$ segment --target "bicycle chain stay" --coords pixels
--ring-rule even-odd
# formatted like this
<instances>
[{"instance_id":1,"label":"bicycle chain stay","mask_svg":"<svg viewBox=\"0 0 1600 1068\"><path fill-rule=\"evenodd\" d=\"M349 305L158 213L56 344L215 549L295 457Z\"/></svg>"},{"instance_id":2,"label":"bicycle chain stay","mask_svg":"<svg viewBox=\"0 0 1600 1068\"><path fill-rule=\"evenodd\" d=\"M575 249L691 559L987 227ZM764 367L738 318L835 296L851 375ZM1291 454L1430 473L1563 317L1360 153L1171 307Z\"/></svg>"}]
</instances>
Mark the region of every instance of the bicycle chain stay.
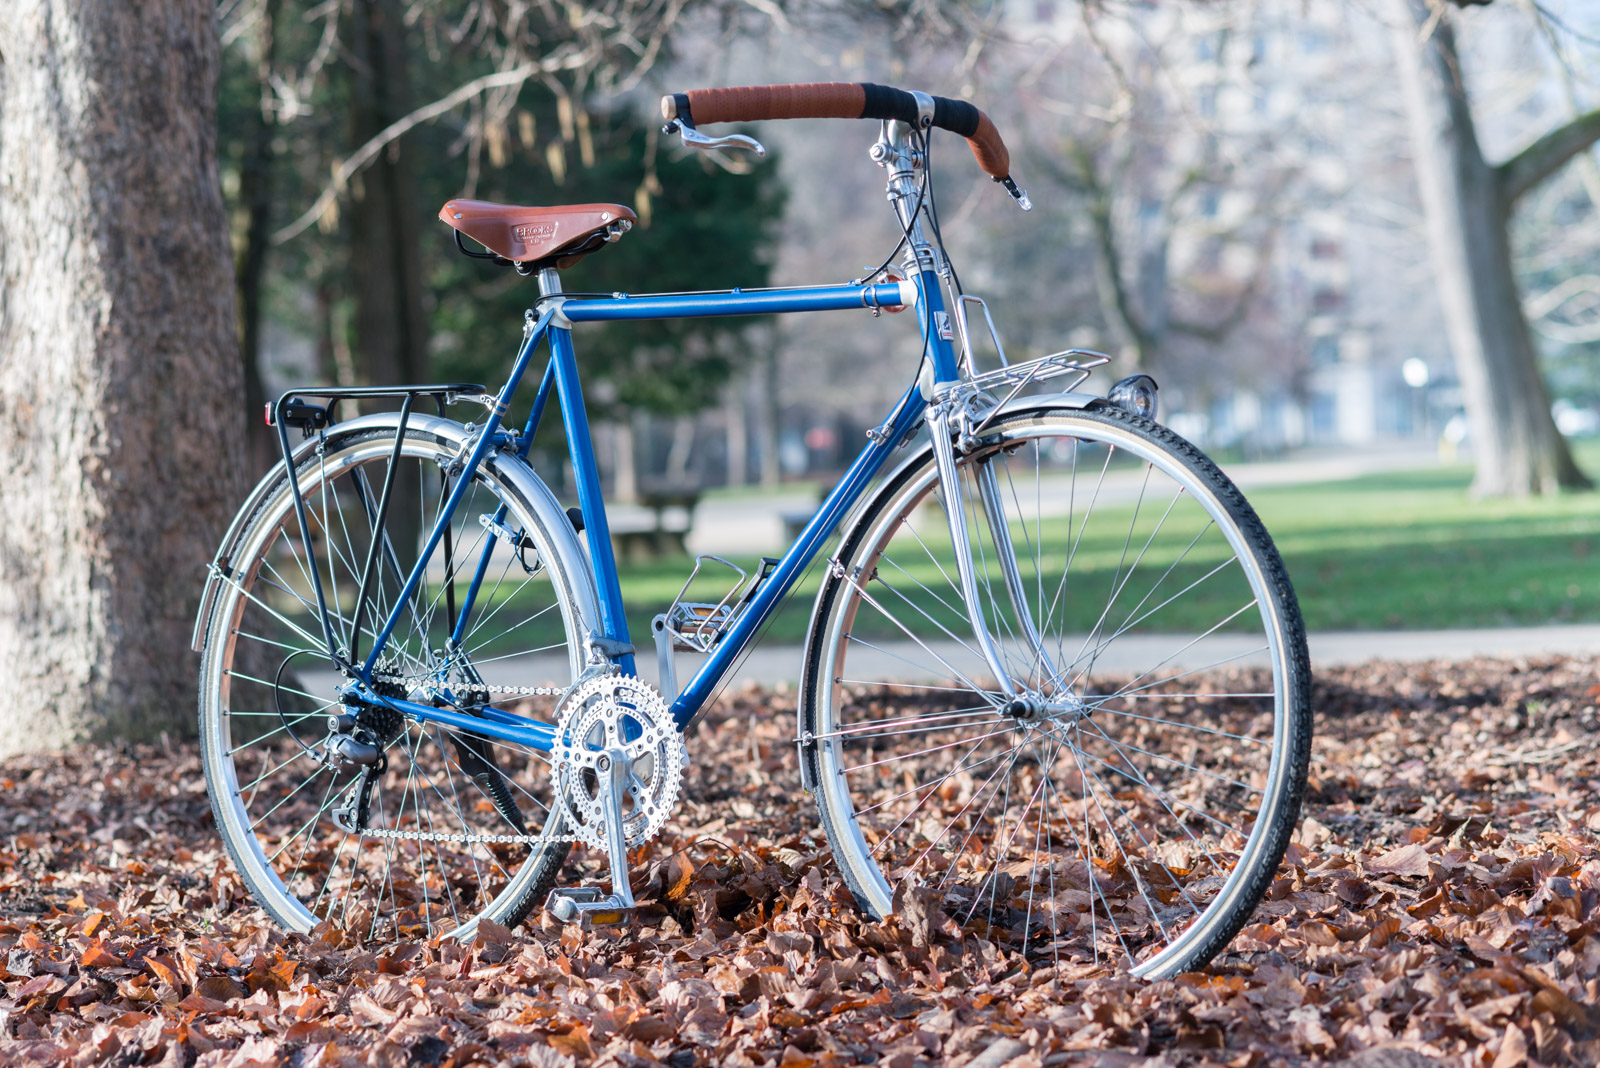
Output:
<instances>
[{"instance_id":1,"label":"bicycle chain stay","mask_svg":"<svg viewBox=\"0 0 1600 1068\"><path fill-rule=\"evenodd\" d=\"M498 835L421 831L407 831L382 828L363 828L354 832L365 838L462 843L467 844L523 844L569 842L582 841L577 835L524 835L510 834ZM469 691L508 694L523 696L563 696L569 692L569 688L532 686L494 686L482 685L463 687ZM375 676L374 681L404 682L406 678L397 675Z\"/></svg>"}]
</instances>

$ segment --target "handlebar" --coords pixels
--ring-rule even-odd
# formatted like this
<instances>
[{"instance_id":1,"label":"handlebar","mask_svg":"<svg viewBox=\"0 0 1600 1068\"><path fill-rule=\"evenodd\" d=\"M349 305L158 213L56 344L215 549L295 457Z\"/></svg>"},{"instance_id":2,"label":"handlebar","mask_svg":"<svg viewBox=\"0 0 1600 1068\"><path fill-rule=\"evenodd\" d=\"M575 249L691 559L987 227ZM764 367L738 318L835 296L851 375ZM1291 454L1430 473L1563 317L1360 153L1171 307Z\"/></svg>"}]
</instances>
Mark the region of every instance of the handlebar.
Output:
<instances>
[{"instance_id":1,"label":"handlebar","mask_svg":"<svg viewBox=\"0 0 1600 1068\"><path fill-rule=\"evenodd\" d=\"M704 123L803 118L853 118L901 121L918 128L931 125L965 137L981 169L1011 190L1009 153L992 120L976 106L965 101L911 92L877 84L831 82L696 90L664 96L660 102L664 120L683 122L692 127Z\"/></svg>"}]
</instances>

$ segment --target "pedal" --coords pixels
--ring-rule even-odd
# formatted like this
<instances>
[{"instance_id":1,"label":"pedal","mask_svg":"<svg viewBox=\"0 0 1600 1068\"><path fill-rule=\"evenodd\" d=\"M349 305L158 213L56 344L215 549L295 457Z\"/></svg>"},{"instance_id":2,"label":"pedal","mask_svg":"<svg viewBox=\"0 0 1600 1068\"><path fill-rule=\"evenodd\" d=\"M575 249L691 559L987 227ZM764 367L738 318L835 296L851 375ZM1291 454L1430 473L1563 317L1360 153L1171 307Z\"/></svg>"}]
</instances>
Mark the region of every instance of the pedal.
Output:
<instances>
[{"instance_id":1,"label":"pedal","mask_svg":"<svg viewBox=\"0 0 1600 1068\"><path fill-rule=\"evenodd\" d=\"M578 886L553 889L547 899L546 910L561 923L577 923L585 930L606 926L619 926L633 921L636 911L631 901L625 901L613 894L603 894L599 887Z\"/></svg>"},{"instance_id":2,"label":"pedal","mask_svg":"<svg viewBox=\"0 0 1600 1068\"><path fill-rule=\"evenodd\" d=\"M716 645L733 623L735 616L732 605L726 604L679 602L673 603L671 611L666 617L673 650L707 653Z\"/></svg>"},{"instance_id":3,"label":"pedal","mask_svg":"<svg viewBox=\"0 0 1600 1068\"><path fill-rule=\"evenodd\" d=\"M775 558L763 558L759 570L753 577L732 562L708 554L697 556L694 569L664 616L664 629L673 650L708 653L718 644L742 614L761 585L780 562ZM690 602L682 600L707 562L719 564L737 572L738 578L727 594L717 603Z\"/></svg>"}]
</instances>

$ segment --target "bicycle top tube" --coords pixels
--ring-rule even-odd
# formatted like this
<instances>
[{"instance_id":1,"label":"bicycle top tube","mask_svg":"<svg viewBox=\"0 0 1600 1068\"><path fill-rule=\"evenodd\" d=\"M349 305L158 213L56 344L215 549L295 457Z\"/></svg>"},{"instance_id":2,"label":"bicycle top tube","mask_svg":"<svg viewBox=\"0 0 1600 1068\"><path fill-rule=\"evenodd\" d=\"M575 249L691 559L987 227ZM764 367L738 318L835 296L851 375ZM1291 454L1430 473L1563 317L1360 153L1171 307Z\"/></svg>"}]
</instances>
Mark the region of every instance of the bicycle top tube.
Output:
<instances>
[{"instance_id":1,"label":"bicycle top tube","mask_svg":"<svg viewBox=\"0 0 1600 1068\"><path fill-rule=\"evenodd\" d=\"M539 277L538 323L531 319L518 358L461 473L465 482L484 458L535 346L548 340L551 361L524 438L531 440L552 386L564 424L590 562L597 587L598 632L587 637L591 646L631 675L634 660L570 330L581 323L864 309L876 313L916 307L922 354L915 380L775 570L714 654L678 696L672 712L681 726L691 720L853 505L865 494L887 458L921 423L934 387L972 376L972 356L959 281L944 253L930 202L931 127L949 128L968 138L981 166L1027 206L1009 175L1009 154L989 118L969 104L870 86L820 88L821 104L805 104L805 87L774 87L764 98L727 90L673 96L670 116L689 144L705 148L709 139L694 135L694 123L819 115L879 118L882 126L869 158L887 171L888 195L900 225L906 277L897 277L884 266L851 283L676 293L563 294L558 270L624 234L632 214L617 206L589 205L552 210L451 202L441 214L457 230L485 244L488 257ZM361 668L368 675L451 516L459 494L452 494L424 543L424 551ZM543 242L545 230L515 225L536 213L540 220L578 219L581 247ZM542 242L498 243L525 230L539 233ZM460 632L475 600L470 589L453 630ZM726 144L760 149L747 138ZM483 571L482 561L473 570L475 587Z\"/></svg>"},{"instance_id":2,"label":"bicycle top tube","mask_svg":"<svg viewBox=\"0 0 1600 1068\"><path fill-rule=\"evenodd\" d=\"M561 315L570 323L611 321L691 318L859 309L896 309L916 303L919 291L909 280L891 283L741 290L686 294L647 294L636 296L622 294L612 298L570 298L561 303Z\"/></svg>"}]
</instances>

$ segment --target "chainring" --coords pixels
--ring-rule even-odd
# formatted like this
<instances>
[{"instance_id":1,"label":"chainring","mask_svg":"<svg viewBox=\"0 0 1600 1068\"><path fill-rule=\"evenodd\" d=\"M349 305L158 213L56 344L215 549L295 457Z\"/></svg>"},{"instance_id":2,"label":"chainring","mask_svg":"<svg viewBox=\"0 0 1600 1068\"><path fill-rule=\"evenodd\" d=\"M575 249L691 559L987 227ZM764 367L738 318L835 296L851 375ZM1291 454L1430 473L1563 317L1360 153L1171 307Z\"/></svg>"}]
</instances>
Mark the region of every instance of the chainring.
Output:
<instances>
[{"instance_id":1,"label":"chainring","mask_svg":"<svg viewBox=\"0 0 1600 1068\"><path fill-rule=\"evenodd\" d=\"M612 674L593 678L576 685L568 697L558 722L553 752L556 798L564 812L571 835L595 849L605 849L607 834L604 796L601 790L603 759L610 749L625 751L630 765L628 788L622 802L623 828L628 846L638 846L661 832L677 803L687 756L682 736L658 690L639 678Z\"/></svg>"}]
</instances>

